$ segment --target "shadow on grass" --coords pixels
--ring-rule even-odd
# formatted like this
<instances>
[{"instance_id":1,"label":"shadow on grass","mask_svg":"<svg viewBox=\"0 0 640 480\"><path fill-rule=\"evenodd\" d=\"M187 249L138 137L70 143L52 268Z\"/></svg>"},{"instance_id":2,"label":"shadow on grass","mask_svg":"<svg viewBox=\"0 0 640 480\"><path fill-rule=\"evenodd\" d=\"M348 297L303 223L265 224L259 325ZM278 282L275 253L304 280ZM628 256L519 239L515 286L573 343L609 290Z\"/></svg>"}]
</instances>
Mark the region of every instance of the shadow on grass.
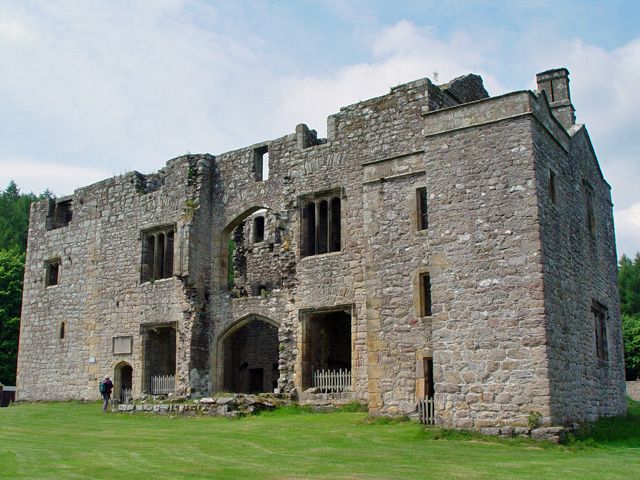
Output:
<instances>
[{"instance_id":1,"label":"shadow on grass","mask_svg":"<svg viewBox=\"0 0 640 480\"><path fill-rule=\"evenodd\" d=\"M568 435L567 446L576 448L587 447L627 447L636 448L640 447L640 402L628 399L628 408L627 415L623 417L619 417L603 418L594 423L585 425L577 431Z\"/></svg>"}]
</instances>

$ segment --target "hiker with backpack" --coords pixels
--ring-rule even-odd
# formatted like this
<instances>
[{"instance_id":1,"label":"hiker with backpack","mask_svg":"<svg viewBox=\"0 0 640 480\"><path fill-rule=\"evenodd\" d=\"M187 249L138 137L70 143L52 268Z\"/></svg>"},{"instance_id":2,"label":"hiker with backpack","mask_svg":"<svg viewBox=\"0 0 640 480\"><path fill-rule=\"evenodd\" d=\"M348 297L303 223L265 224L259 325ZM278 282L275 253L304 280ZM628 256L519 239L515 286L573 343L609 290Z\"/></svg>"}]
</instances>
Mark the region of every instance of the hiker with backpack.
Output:
<instances>
[{"instance_id":1,"label":"hiker with backpack","mask_svg":"<svg viewBox=\"0 0 640 480\"><path fill-rule=\"evenodd\" d=\"M104 380L99 384L99 390L103 400L103 412L107 412L108 405L113 387L113 384L109 377L110 376L105 376Z\"/></svg>"}]
</instances>

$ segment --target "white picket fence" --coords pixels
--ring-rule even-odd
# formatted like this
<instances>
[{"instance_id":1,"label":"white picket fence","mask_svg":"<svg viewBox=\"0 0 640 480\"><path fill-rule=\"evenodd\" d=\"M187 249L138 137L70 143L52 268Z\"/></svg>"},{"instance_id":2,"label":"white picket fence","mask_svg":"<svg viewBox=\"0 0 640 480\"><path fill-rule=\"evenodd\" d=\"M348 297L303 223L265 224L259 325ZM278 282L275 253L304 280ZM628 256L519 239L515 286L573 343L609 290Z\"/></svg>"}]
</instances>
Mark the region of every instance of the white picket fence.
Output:
<instances>
[{"instance_id":1,"label":"white picket fence","mask_svg":"<svg viewBox=\"0 0 640 480\"><path fill-rule=\"evenodd\" d=\"M171 375L162 375L158 376L151 376L151 384L150 393L153 395L164 395L176 392L175 391L175 376Z\"/></svg>"},{"instance_id":2,"label":"white picket fence","mask_svg":"<svg viewBox=\"0 0 640 480\"><path fill-rule=\"evenodd\" d=\"M125 404L129 403L132 397L132 389L127 389L123 388L121 391L120 400L121 403Z\"/></svg>"},{"instance_id":3,"label":"white picket fence","mask_svg":"<svg viewBox=\"0 0 640 480\"><path fill-rule=\"evenodd\" d=\"M432 398L426 398L418 402L417 406L417 410L419 415L420 423L427 425L435 425L434 403L434 399Z\"/></svg>"},{"instance_id":4,"label":"white picket fence","mask_svg":"<svg viewBox=\"0 0 640 480\"><path fill-rule=\"evenodd\" d=\"M314 370L312 374L312 387L319 388L322 393L335 393L342 392L351 386L351 371L347 369L340 369L338 370Z\"/></svg>"}]
</instances>

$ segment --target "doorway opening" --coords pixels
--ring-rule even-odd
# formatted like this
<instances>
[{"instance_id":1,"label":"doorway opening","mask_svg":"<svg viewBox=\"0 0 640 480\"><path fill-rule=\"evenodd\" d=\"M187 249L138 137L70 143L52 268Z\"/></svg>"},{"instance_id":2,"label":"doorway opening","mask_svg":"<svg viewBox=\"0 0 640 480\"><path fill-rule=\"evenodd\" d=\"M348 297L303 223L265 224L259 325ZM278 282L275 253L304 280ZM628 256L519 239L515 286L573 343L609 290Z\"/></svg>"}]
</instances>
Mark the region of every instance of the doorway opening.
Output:
<instances>
[{"instance_id":1,"label":"doorway opening","mask_svg":"<svg viewBox=\"0 0 640 480\"><path fill-rule=\"evenodd\" d=\"M223 370L222 381L222 387L224 391L239 393L260 393L273 392L277 385L279 375L278 364L278 329L274 324L256 317L250 317L221 337L219 349L222 355L221 362Z\"/></svg>"}]
</instances>

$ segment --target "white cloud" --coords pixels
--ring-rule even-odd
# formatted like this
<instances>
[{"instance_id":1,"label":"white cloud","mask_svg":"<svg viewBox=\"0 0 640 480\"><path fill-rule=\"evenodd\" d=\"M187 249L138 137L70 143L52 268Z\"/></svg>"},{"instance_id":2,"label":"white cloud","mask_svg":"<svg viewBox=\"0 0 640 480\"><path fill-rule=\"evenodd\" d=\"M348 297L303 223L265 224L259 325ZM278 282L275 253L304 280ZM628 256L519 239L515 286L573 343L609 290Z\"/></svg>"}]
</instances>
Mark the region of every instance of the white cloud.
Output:
<instances>
[{"instance_id":1,"label":"white cloud","mask_svg":"<svg viewBox=\"0 0 640 480\"><path fill-rule=\"evenodd\" d=\"M5 188L11 180L15 181L21 191L26 192L41 193L48 189L59 196L71 193L75 189L99 181L108 177L109 173L100 169L38 161L27 158L5 158L0 160L0 187Z\"/></svg>"},{"instance_id":2,"label":"white cloud","mask_svg":"<svg viewBox=\"0 0 640 480\"><path fill-rule=\"evenodd\" d=\"M606 177L613 186L614 203L625 212L636 202L635 190L640 178L640 146L635 140L640 112L640 37L610 51L584 40L563 38L565 31L533 30L510 32L507 27L483 25L441 36L436 28L404 20L382 28L365 4L355 9L334 0L324 8L353 25L353 43L367 46L358 63L341 64L313 76L294 73L308 70L282 45L277 45L242 15L253 13L253 8L222 10L224 4L194 0L83 2L61 0L0 3L0 64L11 66L0 75L0 155L3 177L14 178L23 189L41 190L44 185L63 195L79 185L99 179L90 175L109 176L133 169L147 172L159 169L167 159L187 151L217 153L291 133L297 123L306 123L326 136L326 117L348 104L387 93L391 86L438 73L440 83L469 72L481 74L491 95L535 84L522 84L523 75L532 80L535 72L566 65L572 73L572 97L580 121L587 124ZM80 168L79 183L71 184L53 170L43 179L44 158L64 168ZM27 172L7 174L10 158L39 158L32 182ZM268 3L258 9L263 15L270 12ZM627 235L620 224L619 239ZM298 24L294 32L305 32ZM318 55L330 54L319 48ZM502 72L499 81L494 72Z\"/></svg>"},{"instance_id":3,"label":"white cloud","mask_svg":"<svg viewBox=\"0 0 640 480\"><path fill-rule=\"evenodd\" d=\"M390 87L427 76L433 79L435 71L441 84L458 76L473 72L481 74L488 90L493 94L504 92L504 88L484 67L489 58L481 44L464 34L455 34L449 39L438 39L433 28L420 29L410 22L402 21L390 27L382 29L374 39L371 48L375 58L371 62L347 66L322 76L282 78L278 85L279 89L275 96L280 99L280 124L287 118L292 125L294 121L307 123L322 135L326 134L326 117L338 111L340 107L387 93Z\"/></svg>"},{"instance_id":4,"label":"white cloud","mask_svg":"<svg viewBox=\"0 0 640 480\"><path fill-rule=\"evenodd\" d=\"M618 255L625 253L630 256L634 256L636 252L640 252L640 202L635 202L630 207L619 210L615 209L615 216L616 232L618 248Z\"/></svg>"}]
</instances>

